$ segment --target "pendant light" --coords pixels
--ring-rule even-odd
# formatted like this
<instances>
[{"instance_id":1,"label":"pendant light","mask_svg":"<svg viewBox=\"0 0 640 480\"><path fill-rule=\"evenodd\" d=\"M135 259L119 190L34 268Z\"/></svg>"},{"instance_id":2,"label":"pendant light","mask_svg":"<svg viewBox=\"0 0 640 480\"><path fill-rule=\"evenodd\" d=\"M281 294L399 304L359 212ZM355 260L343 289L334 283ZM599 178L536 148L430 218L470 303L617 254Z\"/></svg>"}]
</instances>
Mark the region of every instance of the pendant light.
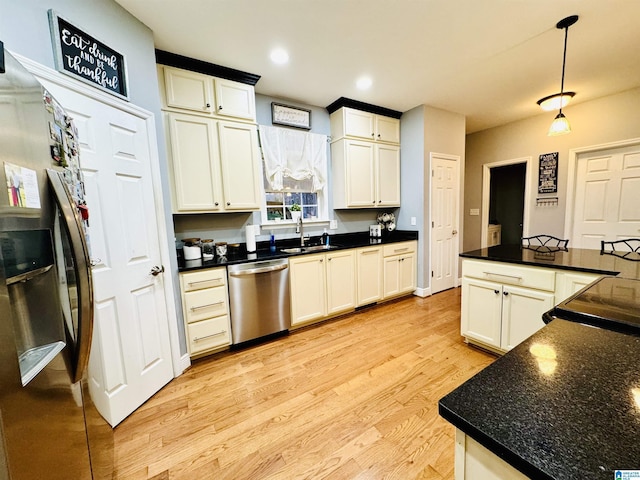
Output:
<instances>
[{"instance_id":1,"label":"pendant light","mask_svg":"<svg viewBox=\"0 0 640 480\"><path fill-rule=\"evenodd\" d=\"M560 95L558 95L559 107L559 112L550 127L548 134L550 136L562 135L571 132L571 129L568 120L562 112L562 101L565 95L569 95L569 98L573 97L574 92L564 92L564 82L568 29L572 25L578 21L578 15L573 15L563 19L556 24L556 28L561 29L565 29L562 70ZM545 98L538 101L538 104L542 104L548 97ZM550 96L555 97L556 95Z\"/></svg>"}]
</instances>

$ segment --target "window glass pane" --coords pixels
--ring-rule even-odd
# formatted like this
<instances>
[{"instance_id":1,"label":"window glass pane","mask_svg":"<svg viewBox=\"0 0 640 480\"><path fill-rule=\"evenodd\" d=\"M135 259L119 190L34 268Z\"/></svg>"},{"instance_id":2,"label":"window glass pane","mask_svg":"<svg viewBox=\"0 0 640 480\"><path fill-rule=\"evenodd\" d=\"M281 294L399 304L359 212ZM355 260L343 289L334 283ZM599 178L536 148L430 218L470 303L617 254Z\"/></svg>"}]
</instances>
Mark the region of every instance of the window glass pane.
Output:
<instances>
[{"instance_id":1,"label":"window glass pane","mask_svg":"<svg viewBox=\"0 0 640 480\"><path fill-rule=\"evenodd\" d=\"M276 221L284 219L283 208L279 208L269 207L267 209L267 219L270 220L274 220Z\"/></svg>"},{"instance_id":2,"label":"window glass pane","mask_svg":"<svg viewBox=\"0 0 640 480\"><path fill-rule=\"evenodd\" d=\"M266 195L266 202L268 206L274 206L276 205L281 206L283 203L283 193L277 193L267 192Z\"/></svg>"},{"instance_id":3,"label":"window glass pane","mask_svg":"<svg viewBox=\"0 0 640 480\"><path fill-rule=\"evenodd\" d=\"M318 214L317 207L315 206L306 206L304 207L303 208L303 218L308 219L314 219L318 218Z\"/></svg>"},{"instance_id":4,"label":"window glass pane","mask_svg":"<svg viewBox=\"0 0 640 480\"><path fill-rule=\"evenodd\" d=\"M302 203L301 194L299 193L290 193L290 192L285 194L285 205L291 205L295 203L300 204Z\"/></svg>"},{"instance_id":5,"label":"window glass pane","mask_svg":"<svg viewBox=\"0 0 640 480\"><path fill-rule=\"evenodd\" d=\"M306 205L317 205L318 201L317 200L317 193L302 193L302 202Z\"/></svg>"}]
</instances>

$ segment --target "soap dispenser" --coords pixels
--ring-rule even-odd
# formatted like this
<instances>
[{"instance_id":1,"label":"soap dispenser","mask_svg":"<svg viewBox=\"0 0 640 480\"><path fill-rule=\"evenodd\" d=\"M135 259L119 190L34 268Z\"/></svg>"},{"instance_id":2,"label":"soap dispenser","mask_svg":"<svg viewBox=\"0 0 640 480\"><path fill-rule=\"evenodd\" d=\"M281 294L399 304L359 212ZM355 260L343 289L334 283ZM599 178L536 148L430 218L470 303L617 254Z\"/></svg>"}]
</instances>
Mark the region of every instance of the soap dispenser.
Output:
<instances>
[{"instance_id":1,"label":"soap dispenser","mask_svg":"<svg viewBox=\"0 0 640 480\"><path fill-rule=\"evenodd\" d=\"M324 228L324 231L322 235L322 244L328 247L330 244L329 239L329 235L326 228Z\"/></svg>"}]
</instances>

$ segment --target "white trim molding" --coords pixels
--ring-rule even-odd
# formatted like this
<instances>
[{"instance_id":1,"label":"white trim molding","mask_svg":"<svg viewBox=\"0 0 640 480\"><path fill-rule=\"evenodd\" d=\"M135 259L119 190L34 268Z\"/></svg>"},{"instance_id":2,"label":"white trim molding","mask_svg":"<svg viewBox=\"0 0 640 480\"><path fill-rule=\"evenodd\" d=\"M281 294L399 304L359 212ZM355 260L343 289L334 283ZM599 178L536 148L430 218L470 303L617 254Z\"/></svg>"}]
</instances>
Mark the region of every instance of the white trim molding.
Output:
<instances>
[{"instance_id":1,"label":"white trim molding","mask_svg":"<svg viewBox=\"0 0 640 480\"><path fill-rule=\"evenodd\" d=\"M140 118L145 121L148 133L151 170L155 207L158 218L158 231L161 260L163 265L171 265L171 253L169 250L168 236L165 222L166 216L164 205L161 185L160 164L156 132L155 118L154 114L142 108L99 90L33 61L25 57L12 53L23 65L29 71L38 78L102 103L119 110ZM171 347L171 352L174 377L181 375L190 364L189 358L181 355L176 305L174 298L174 283L172 274L164 274L163 279L163 285L165 293L168 325Z\"/></svg>"},{"instance_id":2,"label":"white trim molding","mask_svg":"<svg viewBox=\"0 0 640 480\"><path fill-rule=\"evenodd\" d=\"M575 207L576 179L578 168L578 162L581 154L592 153L600 151L636 145L640 145L640 137L631 139L577 148L569 150L568 161L568 170L564 230L564 238L572 238L573 234Z\"/></svg>"},{"instance_id":3,"label":"white trim molding","mask_svg":"<svg viewBox=\"0 0 640 480\"><path fill-rule=\"evenodd\" d=\"M491 168L524 163L526 164L526 170L524 194L523 229L523 237L529 236L530 209L531 207L531 191L533 179L533 173L532 156L506 160L483 164L482 187L482 203L481 226L481 248L487 248L487 242L489 215Z\"/></svg>"}]
</instances>

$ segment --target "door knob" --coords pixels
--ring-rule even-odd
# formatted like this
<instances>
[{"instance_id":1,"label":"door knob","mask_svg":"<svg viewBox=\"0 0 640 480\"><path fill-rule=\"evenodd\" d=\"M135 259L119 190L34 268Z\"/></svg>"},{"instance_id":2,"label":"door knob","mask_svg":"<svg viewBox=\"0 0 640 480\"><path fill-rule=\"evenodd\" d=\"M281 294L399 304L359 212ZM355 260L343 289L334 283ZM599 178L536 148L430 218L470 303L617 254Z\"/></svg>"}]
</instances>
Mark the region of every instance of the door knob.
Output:
<instances>
[{"instance_id":1,"label":"door knob","mask_svg":"<svg viewBox=\"0 0 640 480\"><path fill-rule=\"evenodd\" d=\"M156 276L165 271L164 266L159 266L155 265L157 266L152 267L150 271L150 274L154 276Z\"/></svg>"},{"instance_id":2,"label":"door knob","mask_svg":"<svg viewBox=\"0 0 640 480\"><path fill-rule=\"evenodd\" d=\"M452 230L452 235L455 235L453 236L457 235L458 231L456 230Z\"/></svg>"}]
</instances>

